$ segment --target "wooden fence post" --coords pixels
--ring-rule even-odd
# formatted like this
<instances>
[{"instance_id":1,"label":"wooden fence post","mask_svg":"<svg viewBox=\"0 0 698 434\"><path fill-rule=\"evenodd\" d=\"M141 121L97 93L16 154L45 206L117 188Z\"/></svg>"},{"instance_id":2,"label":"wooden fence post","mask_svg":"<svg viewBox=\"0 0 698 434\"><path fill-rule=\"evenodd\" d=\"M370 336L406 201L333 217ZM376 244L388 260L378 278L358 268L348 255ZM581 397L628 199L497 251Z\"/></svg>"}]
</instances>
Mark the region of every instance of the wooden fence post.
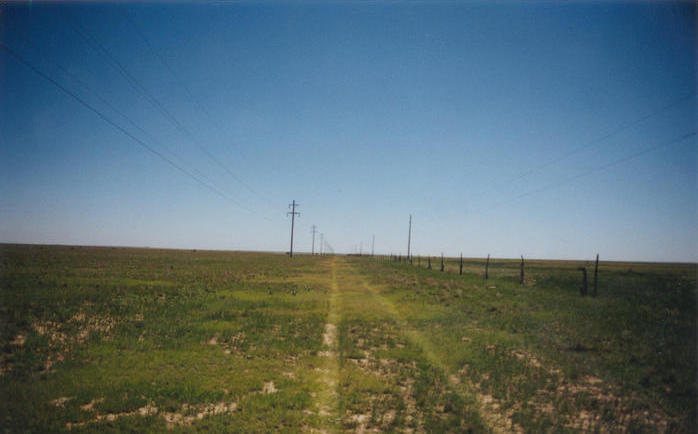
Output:
<instances>
[{"instance_id":1,"label":"wooden fence post","mask_svg":"<svg viewBox=\"0 0 698 434\"><path fill-rule=\"evenodd\" d=\"M582 286L580 289L580 295L582 296L586 296L587 294L587 279L586 268L584 267L580 267L577 269L583 272L583 281Z\"/></svg>"},{"instance_id":2,"label":"wooden fence post","mask_svg":"<svg viewBox=\"0 0 698 434\"><path fill-rule=\"evenodd\" d=\"M596 297L598 293L597 284L598 270L599 258L599 254L597 253L596 257L594 273L594 281L593 285L594 287L592 296Z\"/></svg>"},{"instance_id":3,"label":"wooden fence post","mask_svg":"<svg viewBox=\"0 0 698 434\"><path fill-rule=\"evenodd\" d=\"M431 256L428 256L428 267L426 268L431 269L432 269L431 260Z\"/></svg>"},{"instance_id":4,"label":"wooden fence post","mask_svg":"<svg viewBox=\"0 0 698 434\"><path fill-rule=\"evenodd\" d=\"M444 270L444 264L443 251L441 254L441 266L440 271L443 272Z\"/></svg>"},{"instance_id":5,"label":"wooden fence post","mask_svg":"<svg viewBox=\"0 0 698 434\"><path fill-rule=\"evenodd\" d=\"M463 267L463 260L462 251L460 255L460 260L459 275L462 275Z\"/></svg>"},{"instance_id":6,"label":"wooden fence post","mask_svg":"<svg viewBox=\"0 0 698 434\"><path fill-rule=\"evenodd\" d=\"M488 253L486 262L485 271L485 278L487 281L488 277L488 269L490 257L490 254Z\"/></svg>"},{"instance_id":7,"label":"wooden fence post","mask_svg":"<svg viewBox=\"0 0 698 434\"><path fill-rule=\"evenodd\" d=\"M523 285L524 283L524 260L523 256L521 256L520 271L520 285Z\"/></svg>"}]
</instances>

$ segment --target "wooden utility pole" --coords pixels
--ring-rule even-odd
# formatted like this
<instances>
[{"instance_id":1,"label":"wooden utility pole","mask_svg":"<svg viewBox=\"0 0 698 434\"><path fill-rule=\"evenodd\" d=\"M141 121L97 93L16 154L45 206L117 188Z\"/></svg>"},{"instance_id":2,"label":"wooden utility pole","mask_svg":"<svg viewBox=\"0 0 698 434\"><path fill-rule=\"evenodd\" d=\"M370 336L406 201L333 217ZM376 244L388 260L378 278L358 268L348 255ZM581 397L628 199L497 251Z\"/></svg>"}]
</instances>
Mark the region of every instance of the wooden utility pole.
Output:
<instances>
[{"instance_id":1,"label":"wooden utility pole","mask_svg":"<svg viewBox=\"0 0 698 434\"><path fill-rule=\"evenodd\" d=\"M410 257L411 238L411 227L412 217L410 214L409 219L408 240L407 253L407 255L408 260L411 256Z\"/></svg>"},{"instance_id":2,"label":"wooden utility pole","mask_svg":"<svg viewBox=\"0 0 698 434\"><path fill-rule=\"evenodd\" d=\"M594 280L593 285L594 287L592 296L596 297L598 293L597 288L598 267L599 261L599 254L597 253L596 257L594 273Z\"/></svg>"},{"instance_id":3,"label":"wooden utility pole","mask_svg":"<svg viewBox=\"0 0 698 434\"><path fill-rule=\"evenodd\" d=\"M311 255L314 255L314 250L315 236L317 232L316 227L315 225L312 225L312 231L311 229L312 237L312 244Z\"/></svg>"},{"instance_id":4,"label":"wooden utility pole","mask_svg":"<svg viewBox=\"0 0 698 434\"><path fill-rule=\"evenodd\" d=\"M291 233L290 250L289 254L291 258L293 255L293 239L294 229L295 217L296 215L300 216L300 213L295 211L296 207L300 205L295 202L293 199L292 204L289 204L289 208L291 208L291 212L287 212L287 215L291 215L292 219Z\"/></svg>"},{"instance_id":5,"label":"wooden utility pole","mask_svg":"<svg viewBox=\"0 0 698 434\"><path fill-rule=\"evenodd\" d=\"M488 253L486 262L485 271L485 278L487 281L488 277L488 271L490 256L490 254Z\"/></svg>"}]
</instances>

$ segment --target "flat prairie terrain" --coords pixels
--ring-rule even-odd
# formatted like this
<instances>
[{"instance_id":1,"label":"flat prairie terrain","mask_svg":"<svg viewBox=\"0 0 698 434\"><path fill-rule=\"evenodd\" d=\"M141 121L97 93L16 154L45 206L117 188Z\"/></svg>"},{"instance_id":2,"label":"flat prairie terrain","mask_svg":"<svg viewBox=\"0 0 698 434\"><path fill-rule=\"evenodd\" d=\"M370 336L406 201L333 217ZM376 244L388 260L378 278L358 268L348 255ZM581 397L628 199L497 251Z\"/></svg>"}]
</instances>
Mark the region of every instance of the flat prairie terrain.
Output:
<instances>
[{"instance_id":1,"label":"flat prairie terrain","mask_svg":"<svg viewBox=\"0 0 698 434\"><path fill-rule=\"evenodd\" d=\"M379 258L300 255L292 258L279 254L118 248L0 245L0 429L7 432L85 431L366 432L556 432L579 431L696 432L697 385L696 374L696 264L600 263L598 297L580 297L581 266L586 266L591 290L594 264L571 261L526 261L526 281L519 285L519 261L491 260L488 280L484 280L484 259L466 259L460 276L457 261L449 259L442 273L437 258L429 271L424 258L409 264Z\"/></svg>"}]
</instances>

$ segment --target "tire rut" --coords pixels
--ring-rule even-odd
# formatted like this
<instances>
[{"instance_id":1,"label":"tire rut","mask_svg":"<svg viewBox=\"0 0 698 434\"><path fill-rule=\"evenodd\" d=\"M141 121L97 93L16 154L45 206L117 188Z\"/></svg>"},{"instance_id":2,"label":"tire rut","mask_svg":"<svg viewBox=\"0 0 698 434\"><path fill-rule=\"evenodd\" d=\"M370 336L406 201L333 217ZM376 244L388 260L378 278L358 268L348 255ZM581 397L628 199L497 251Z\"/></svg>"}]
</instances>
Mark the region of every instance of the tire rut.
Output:
<instances>
[{"instance_id":1,"label":"tire rut","mask_svg":"<svg viewBox=\"0 0 698 434\"><path fill-rule=\"evenodd\" d=\"M513 423L509 417L498 410L498 406L492 405L492 398L477 391L468 378L461 382L458 373L451 370L438 355L437 350L428 338L408 324L391 301L381 295L378 290L362 277L362 283L364 287L374 298L395 320L404 334L410 341L421 349L429 363L443 372L448 381L451 390L466 399L473 399L477 404L478 411L482 419L489 427L492 432L499 433L524 432L521 427ZM356 274L361 275L357 270Z\"/></svg>"},{"instance_id":2,"label":"tire rut","mask_svg":"<svg viewBox=\"0 0 698 434\"><path fill-rule=\"evenodd\" d=\"M321 388L318 392L316 402L317 413L322 422L319 432L334 432L338 430L338 402L339 368L337 332L338 325L341 319L339 288L336 269L337 257L334 257L331 262L331 271L328 318L324 328L323 339L323 349L318 353L323 359L322 368L315 368L319 371Z\"/></svg>"}]
</instances>

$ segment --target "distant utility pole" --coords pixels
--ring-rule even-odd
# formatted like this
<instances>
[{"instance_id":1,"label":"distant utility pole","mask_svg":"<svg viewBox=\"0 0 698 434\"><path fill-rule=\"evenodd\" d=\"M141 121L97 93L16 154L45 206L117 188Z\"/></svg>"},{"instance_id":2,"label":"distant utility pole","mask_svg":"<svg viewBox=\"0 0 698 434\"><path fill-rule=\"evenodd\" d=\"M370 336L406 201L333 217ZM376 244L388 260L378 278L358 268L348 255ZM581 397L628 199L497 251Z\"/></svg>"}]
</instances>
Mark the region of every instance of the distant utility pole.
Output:
<instances>
[{"instance_id":1,"label":"distant utility pole","mask_svg":"<svg viewBox=\"0 0 698 434\"><path fill-rule=\"evenodd\" d=\"M374 233L372 237L371 251L371 255L373 258L374 254L374 249L375 239L375 235Z\"/></svg>"},{"instance_id":2,"label":"distant utility pole","mask_svg":"<svg viewBox=\"0 0 698 434\"><path fill-rule=\"evenodd\" d=\"M410 257L411 233L411 227L412 217L410 213L409 220L408 238L407 255L408 261Z\"/></svg>"},{"instance_id":3,"label":"distant utility pole","mask_svg":"<svg viewBox=\"0 0 698 434\"><path fill-rule=\"evenodd\" d=\"M311 229L312 237L312 244L311 255L314 255L314 250L315 236L316 232L317 234L316 225L312 225L312 231Z\"/></svg>"},{"instance_id":4,"label":"distant utility pole","mask_svg":"<svg viewBox=\"0 0 698 434\"><path fill-rule=\"evenodd\" d=\"M594 287L593 296L596 297L598 293L597 289L598 271L599 258L599 254L597 253L596 257L594 273Z\"/></svg>"},{"instance_id":5,"label":"distant utility pole","mask_svg":"<svg viewBox=\"0 0 698 434\"><path fill-rule=\"evenodd\" d=\"M291 212L287 212L287 216L291 215L292 219L291 234L290 248L290 252L289 253L291 258L293 255L293 237L294 229L295 217L296 215L300 216L300 213L295 211L296 207L300 205L296 203L294 199L290 205L289 203L289 208L291 208Z\"/></svg>"}]
</instances>

